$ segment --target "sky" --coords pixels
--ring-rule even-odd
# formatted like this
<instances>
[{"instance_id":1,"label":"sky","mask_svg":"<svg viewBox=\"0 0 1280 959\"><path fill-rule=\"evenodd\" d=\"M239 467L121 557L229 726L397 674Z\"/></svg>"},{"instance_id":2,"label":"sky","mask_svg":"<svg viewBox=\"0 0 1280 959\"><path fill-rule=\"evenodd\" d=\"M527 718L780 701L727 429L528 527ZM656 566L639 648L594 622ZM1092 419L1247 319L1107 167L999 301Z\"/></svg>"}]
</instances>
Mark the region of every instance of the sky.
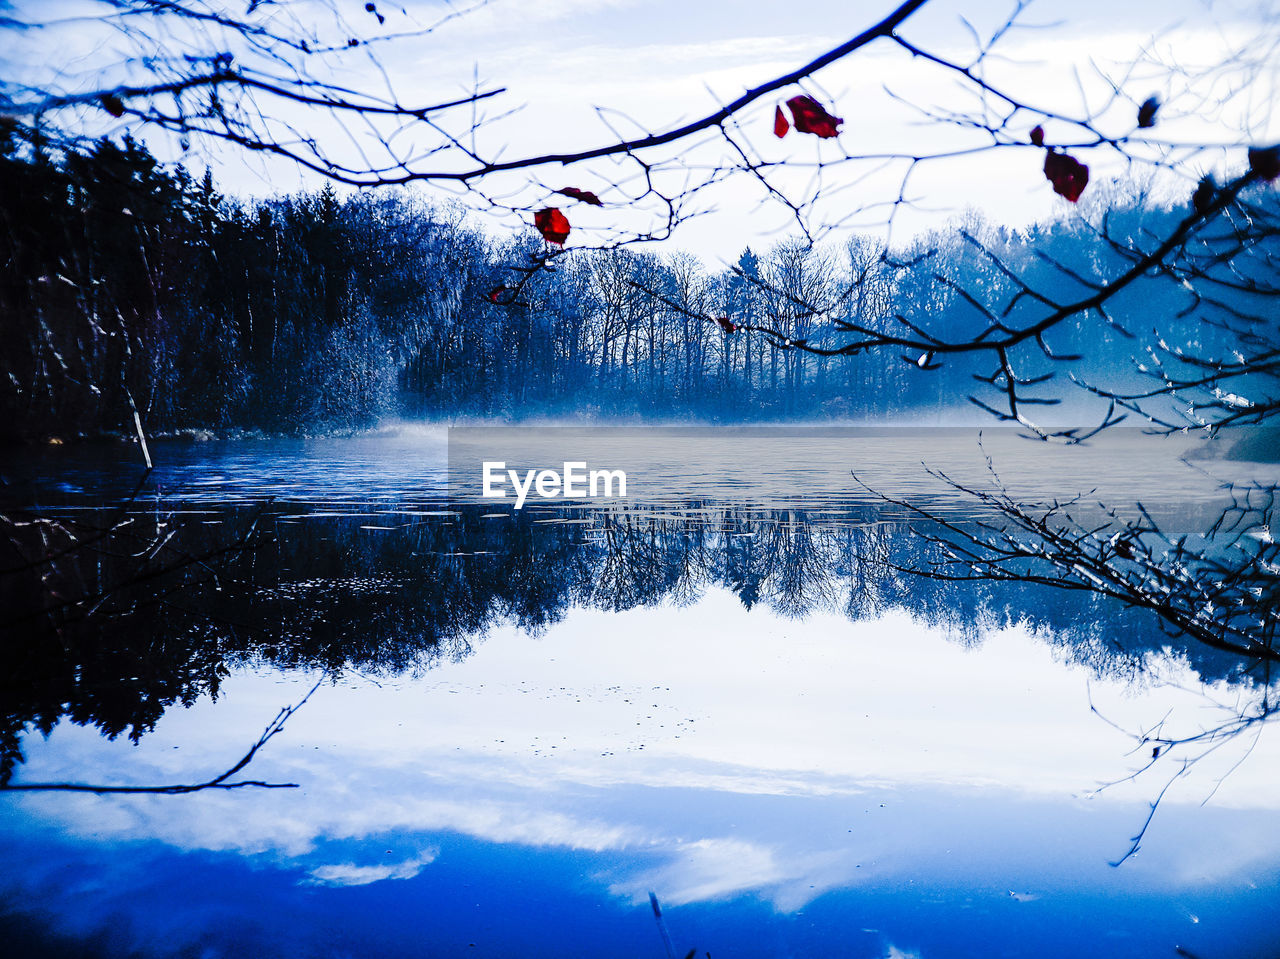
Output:
<instances>
[{"instance_id":1,"label":"sky","mask_svg":"<svg viewBox=\"0 0 1280 959\"><path fill-rule=\"evenodd\" d=\"M506 88L506 93L483 102L474 141L470 108L449 115L441 124L489 157L513 157L588 147L698 118L752 86L792 70L871 24L896 5L885 0L855 3L811 0L788 4L718 0L492 0L473 8L433 0L381 6L382 26L355 1L337 0L329 12L316 0L294 0L286 9L297 21L367 36L429 24L452 9L459 14L429 34L343 53L334 61L332 77L356 89L392 89L403 103L436 103L478 89ZM1039 116L1022 111L1011 119L1006 133L1024 144L990 151L991 136L953 119L988 119L999 102L977 96L970 83L881 40L799 85L765 97L736 117L730 131L752 159L768 164L767 183L746 171L691 194L681 223L664 247L690 250L711 264L735 261L743 245L769 246L801 226L771 190L813 203L803 221L815 236L867 232L901 242L973 210L1009 227L1078 211L1053 194L1040 169L1043 154L1024 142ZM1164 191L1188 192L1201 172L1243 164L1243 145L1280 139L1272 108L1280 11L1274 0L1082 0L1067 6L1032 0L981 65L985 77L1026 104L1069 117L1096 115L1101 132L1116 137L1133 133L1136 104L1154 94L1164 102L1157 127L1128 153L1177 167L1160 181ZM550 201L562 203L578 231L570 247L661 228L662 205L643 197L636 165L602 160L570 168L540 167L536 186L525 177L484 180L484 197L521 209L503 214L470 192L461 201L488 210L481 222L499 234L529 229L529 210ZM1014 3L994 0L934 0L904 24L901 36L939 56L965 64L1014 11ZM6 68L35 77L52 68L82 84L126 49L78 22L25 40ZM182 158L196 170L209 163L229 193L263 196L318 186L319 179L284 163L196 142ZM701 136L648 159L656 163L655 182L667 195L677 195L734 156L723 139ZM827 142L795 132L781 141L772 136L773 108L797 92L809 93L845 120L839 138ZM1116 195L1110 179L1146 176L1150 169L1105 146L1077 151L1091 167L1091 186L1079 208L1086 215ZM352 155L363 134L359 129L338 130L314 116L288 114L301 131ZM598 191L606 205L599 210L553 198L552 191L565 185ZM434 134L420 127L397 131L395 145L427 150ZM1045 124L1048 143L1080 143L1080 130L1052 121ZM92 0L63 0L39 6L40 14L98 8ZM881 158L955 153L915 165ZM453 192L419 184L414 187L438 202ZM1265 64L1245 77L1240 53ZM174 143L152 137L156 151L178 155ZM1225 144L1226 150L1181 149L1177 145ZM447 167L447 157L423 162Z\"/></svg>"}]
</instances>

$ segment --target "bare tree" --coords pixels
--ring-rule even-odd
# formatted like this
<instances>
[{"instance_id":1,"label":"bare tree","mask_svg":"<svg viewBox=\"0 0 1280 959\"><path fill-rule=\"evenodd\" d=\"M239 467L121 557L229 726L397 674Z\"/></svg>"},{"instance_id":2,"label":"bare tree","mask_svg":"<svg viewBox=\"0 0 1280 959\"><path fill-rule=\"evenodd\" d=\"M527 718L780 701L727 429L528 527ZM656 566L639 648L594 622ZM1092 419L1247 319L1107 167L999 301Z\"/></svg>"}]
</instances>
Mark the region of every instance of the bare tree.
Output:
<instances>
[{"instance_id":1,"label":"bare tree","mask_svg":"<svg viewBox=\"0 0 1280 959\"><path fill-rule=\"evenodd\" d=\"M94 37L104 42L80 74L53 71L31 78L9 78L0 85L0 112L45 136L70 136L98 116L172 132L186 148L199 140L223 141L250 152L280 157L331 180L360 187L422 182L459 187L493 209L527 213L561 193L578 202L599 203L593 192L540 182L546 171L581 166L586 173L593 161L622 161L605 175L618 196L608 198L617 208L645 208L647 221L636 227L603 231L612 243L663 237L686 215L686 204L697 191L735 171L762 174L735 131L736 118L754 104L893 34L928 0L909 0L854 36L783 75L768 78L712 112L676 126L633 137L607 137L599 145L572 151L502 157L476 147L476 131L501 122L506 113L486 114L506 89L495 85L427 104L402 101L384 55L393 46L426 54L433 35L449 21L466 16L486 3L453 8L435 22L417 22L402 10L381 12L375 3L364 4L362 21L352 21L330 0L292 3L252 1L245 5L207 0L97 0L84 13L62 18L57 11L27 10L0 20L0 27L17 49L39 52L60 42ZM709 138L721 142L720 160L692 181L681 155ZM357 90L343 84L340 78L356 57L376 81ZM521 174L521 184L506 177Z\"/></svg>"},{"instance_id":2,"label":"bare tree","mask_svg":"<svg viewBox=\"0 0 1280 959\"><path fill-rule=\"evenodd\" d=\"M452 8L441 19L426 23L369 2L354 19L330 1L238 4L195 0L97 0L84 13L66 19L34 9L0 22L18 49L45 49L62 36L111 38L79 74L53 71L0 84L0 111L38 140L92 127L96 118L172 132L183 143L222 141L249 152L279 157L332 180L356 186L420 183L457 188L487 209L519 215L542 233L547 246L514 266L513 280L491 294L495 302L519 305L528 281L551 263L578 228L560 208L608 205L609 220L587 232L587 247L661 239L695 212L702 191L734 178L757 184L759 197L789 212L804 244L852 222L877 220L891 233L897 212L914 204L909 183L921 168L997 150L1044 151L1044 171L1057 193L1076 201L1088 184L1088 169L1075 155L1099 149L1120 156L1135 169L1152 168L1194 182L1193 168L1210 143L1153 138L1159 103L1133 104L1123 124L1116 107L1128 102L1123 78L1104 77L1114 91L1100 103L1083 102L1077 116L1039 107L988 77L1024 13L1023 2L985 38L974 37L971 57L955 60L910 38L910 26L928 0L902 2L876 22L788 72L767 78L702 117L633 137L606 136L598 145L574 151L500 155L477 146L477 132L501 131L504 87L488 87L428 104L408 103L397 94L400 78L384 65L390 50L427 51L445 25L485 4ZM1221 186L1203 184L1187 217L1138 248L1098 227L1124 262L1105 276L1085 276L1062 262L1053 266L1080 281L1077 296L1052 296L980 237L968 235L995 281L990 291L955 289L956 279L939 274L928 277L945 299L957 300L986 319L985 329L961 340L935 331L928 315L899 315L890 326L864 314L867 275L818 292L764 279L774 298L773 321L747 325L785 349L845 357L880 348L902 352L921 367L964 353L989 357L986 386L971 398L1003 419L1031 425L1028 410L1053 401L1030 388L1041 382L1043 364L1071 363L1074 354L1050 345L1055 329L1084 314L1102 316L1125 289L1157 270L1177 279L1194 244L1213 244L1205 230L1243 204L1241 217L1257 216L1247 197L1277 161L1274 149L1250 153L1252 168ZM820 71L874 48L895 51L926 75L952 79L969 108L901 102L901 110L968 137L961 148L947 141L927 154L839 140L841 120L816 87ZM777 158L756 141L769 105L789 91L790 120L778 104L772 134L794 130L826 142L814 162ZM823 176L858 176L878 166L895 171L897 192L849 204L827 198ZM358 61L373 83L356 90L340 82ZM817 328L844 335L840 344L816 345L808 333ZM1242 56L1232 69L1257 79L1268 61L1246 62ZM877 262L877 273L900 264L887 246ZM1242 254L1255 247L1255 225L1240 240ZM783 365L791 376L802 361L787 357ZM1151 60L1151 53L1135 50L1135 65ZM1231 256L1216 246L1202 256Z\"/></svg>"},{"instance_id":3,"label":"bare tree","mask_svg":"<svg viewBox=\"0 0 1280 959\"><path fill-rule=\"evenodd\" d=\"M991 489L962 484L936 472L954 491L985 506L992 519L963 524L916 504L878 493L881 499L927 521L918 534L939 547L937 562L914 572L938 579L1030 582L1061 589L1091 592L1155 614L1173 637L1187 637L1250 662L1280 663L1275 643L1280 614L1276 606L1277 544L1257 531L1269 529L1274 517L1276 489L1257 485L1235 491L1233 502L1209 529L1195 536L1168 533L1139 503L1127 517L1117 510L1089 502L1083 493L1068 500L1036 504L1013 498L994 472ZM1101 512L1099 520L1086 515Z\"/></svg>"}]
</instances>

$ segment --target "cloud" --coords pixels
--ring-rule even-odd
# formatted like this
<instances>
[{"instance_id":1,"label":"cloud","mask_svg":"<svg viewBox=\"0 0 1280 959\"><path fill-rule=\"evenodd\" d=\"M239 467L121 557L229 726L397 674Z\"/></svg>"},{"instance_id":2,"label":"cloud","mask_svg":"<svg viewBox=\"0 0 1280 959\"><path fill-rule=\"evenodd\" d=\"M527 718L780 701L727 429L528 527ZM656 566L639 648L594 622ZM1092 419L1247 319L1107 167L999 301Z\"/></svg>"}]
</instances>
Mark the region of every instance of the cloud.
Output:
<instances>
[{"instance_id":1,"label":"cloud","mask_svg":"<svg viewBox=\"0 0 1280 959\"><path fill-rule=\"evenodd\" d=\"M894 945L890 944L885 955L884 959L921 959L921 953L914 950L904 950Z\"/></svg>"},{"instance_id":2,"label":"cloud","mask_svg":"<svg viewBox=\"0 0 1280 959\"><path fill-rule=\"evenodd\" d=\"M659 890L661 901L674 905L711 900L772 885L788 877L771 849L754 843L733 839L704 839L677 846L673 859L658 868L647 870L610 885L610 892L636 903L644 902L649 890Z\"/></svg>"},{"instance_id":3,"label":"cloud","mask_svg":"<svg viewBox=\"0 0 1280 959\"><path fill-rule=\"evenodd\" d=\"M361 886L388 879L411 879L418 875L424 867L436 859L438 851L433 849L424 852L418 856L393 864L359 866L351 862L325 865L313 868L310 872L310 877L302 884L343 887L348 886Z\"/></svg>"}]
</instances>

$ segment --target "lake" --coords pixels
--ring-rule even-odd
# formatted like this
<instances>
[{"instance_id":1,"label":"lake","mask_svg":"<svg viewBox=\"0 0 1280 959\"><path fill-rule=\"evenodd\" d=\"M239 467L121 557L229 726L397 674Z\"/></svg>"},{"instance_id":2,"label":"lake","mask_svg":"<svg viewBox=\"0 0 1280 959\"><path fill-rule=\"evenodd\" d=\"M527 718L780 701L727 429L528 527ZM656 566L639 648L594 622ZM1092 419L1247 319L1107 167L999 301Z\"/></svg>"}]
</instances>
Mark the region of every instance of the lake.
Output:
<instances>
[{"instance_id":1,"label":"lake","mask_svg":"<svg viewBox=\"0 0 1280 959\"><path fill-rule=\"evenodd\" d=\"M1085 524L1139 501L1170 531L1198 532L1223 508L1225 481L1280 481L1280 466L1196 458L1201 441L1118 429L1070 450L995 430L706 429L466 431L403 427L346 439L157 443L150 477L130 446L75 446L12 454L3 469L8 506L26 511L7 554L3 758L11 784L198 785L233 767L285 707L298 707L234 777L294 788L207 789L180 794L11 791L0 794L0 934L21 956L332 956L869 957L1265 957L1280 954L1280 745L1268 720L1279 689L1271 674L1163 630L1155 616L1083 593L1024 583L921 577L938 562L940 523L998 523L998 514L954 484L1046 500L1086 494L1075 512ZM573 454L628 471L629 496L602 501L482 502L476 465L492 447L514 463ZM1155 736L1190 740L1168 755L1151 755Z\"/></svg>"}]
</instances>

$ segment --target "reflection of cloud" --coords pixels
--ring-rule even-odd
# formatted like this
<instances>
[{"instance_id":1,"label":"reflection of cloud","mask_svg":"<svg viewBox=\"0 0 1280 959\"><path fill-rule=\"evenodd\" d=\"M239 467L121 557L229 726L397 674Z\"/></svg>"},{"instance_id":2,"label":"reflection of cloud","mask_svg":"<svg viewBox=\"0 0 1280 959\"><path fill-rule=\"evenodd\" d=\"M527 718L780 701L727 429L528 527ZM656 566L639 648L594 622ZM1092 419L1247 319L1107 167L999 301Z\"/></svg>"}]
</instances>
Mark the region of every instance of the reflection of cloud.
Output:
<instances>
[{"instance_id":1,"label":"reflection of cloud","mask_svg":"<svg viewBox=\"0 0 1280 959\"><path fill-rule=\"evenodd\" d=\"M921 953L914 950L908 951L891 944L888 949L884 959L921 959Z\"/></svg>"},{"instance_id":2,"label":"reflection of cloud","mask_svg":"<svg viewBox=\"0 0 1280 959\"><path fill-rule=\"evenodd\" d=\"M288 864L314 853L318 843L339 840L370 840L380 836L438 831L456 832L494 843L600 852L649 843L655 838L649 831L628 825L616 825L551 807L547 794L529 793L520 798L489 796L479 789L463 800L418 796L427 783L386 783L381 795L353 804L343 790L311 789L302 801L290 802L291 797L260 796L250 805L239 801L239 796L207 794L190 797L180 808L165 797L98 798L83 796L50 810L45 797L24 797L24 806L36 816L63 820L67 832L84 838L155 839L185 850L231 851L246 855L264 855Z\"/></svg>"},{"instance_id":3,"label":"reflection of cloud","mask_svg":"<svg viewBox=\"0 0 1280 959\"><path fill-rule=\"evenodd\" d=\"M652 844L661 849L666 861L654 867L633 868L623 878L610 882L609 892L637 904L645 902L649 890L660 890L659 899L674 906L723 899L750 893L771 904L780 913L797 912L824 892L853 884L860 857L851 848L838 851L790 847L784 842L719 837L691 841L671 840Z\"/></svg>"},{"instance_id":4,"label":"reflection of cloud","mask_svg":"<svg viewBox=\"0 0 1280 959\"><path fill-rule=\"evenodd\" d=\"M650 887L673 905L752 893L784 913L799 909L824 891L947 867L948 860L999 876L999 890L1029 888L1047 863L1062 874L1113 859L1152 798L1143 780L1084 804L1070 797L1103 777L1123 775L1129 741L1088 712L1090 699L1109 717L1137 726L1187 703L1177 689L1133 689L1055 660L1054 651L1017 628L998 631L972 650L943 642L935 631L900 614L857 623L814 615L802 627L765 612L746 613L728 593L711 590L694 607L611 613L577 610L533 643L513 629L497 629L471 658L418 676L324 688L253 763L254 778L302 783L299 790L164 797L25 796L13 802L27 824L42 822L87 841L159 841L184 850L230 850L302 871L319 885L363 884L414 875L426 863L379 864L388 835L434 846L448 832L491 844L595 854L611 864L597 876L614 894L642 900ZM285 690L277 673L229 677L219 703L170 712L140 745L103 742L94 730L62 724L47 741L30 741L25 777L47 781L181 782L222 766L304 682ZM1192 789L1169 793L1139 869L1148 880L1194 887L1211 875L1221 883L1274 856L1274 846L1241 825L1275 809L1273 745L1266 739L1214 797L1215 812L1194 811L1200 825L1172 843L1155 844L1183 800L1204 798ZM1194 687L1189 666L1170 658L1165 679ZM381 846L370 856L324 849L333 841Z\"/></svg>"},{"instance_id":5,"label":"reflection of cloud","mask_svg":"<svg viewBox=\"0 0 1280 959\"><path fill-rule=\"evenodd\" d=\"M646 899L648 890L662 890L661 900L674 905L715 899L772 885L787 877L771 849L757 844L731 839L705 839L677 846L671 861L657 868L642 872L610 886L610 892L640 904Z\"/></svg>"},{"instance_id":6,"label":"reflection of cloud","mask_svg":"<svg viewBox=\"0 0 1280 959\"><path fill-rule=\"evenodd\" d=\"M330 864L313 868L310 872L310 879L304 882L309 885L344 886L361 886L388 879L410 879L418 875L422 868L435 860L437 854L436 850L429 850L416 857L394 864L360 866L353 863Z\"/></svg>"}]
</instances>

